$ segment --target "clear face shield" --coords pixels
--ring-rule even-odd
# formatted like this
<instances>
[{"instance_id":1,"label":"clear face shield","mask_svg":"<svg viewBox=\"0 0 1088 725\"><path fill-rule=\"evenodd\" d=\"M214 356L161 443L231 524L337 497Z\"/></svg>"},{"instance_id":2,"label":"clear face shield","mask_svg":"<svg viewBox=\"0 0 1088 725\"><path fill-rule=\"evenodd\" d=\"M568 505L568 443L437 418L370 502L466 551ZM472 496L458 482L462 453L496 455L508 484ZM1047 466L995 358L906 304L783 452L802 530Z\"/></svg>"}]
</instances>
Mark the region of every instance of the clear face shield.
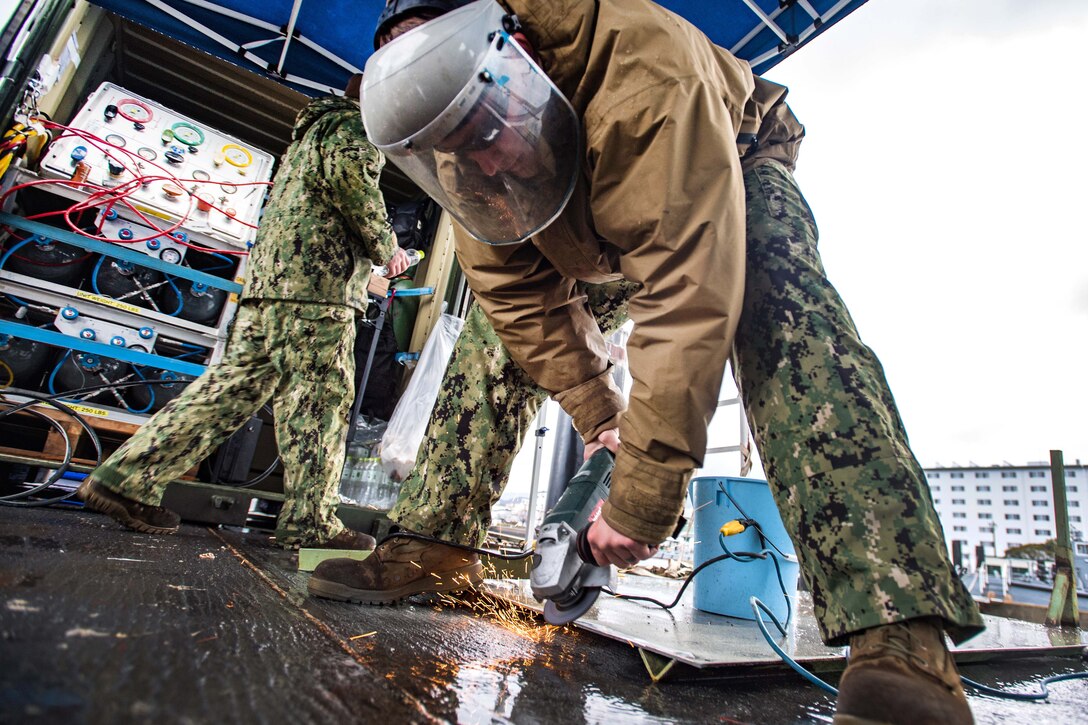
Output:
<instances>
[{"instance_id":1,"label":"clear face shield","mask_svg":"<svg viewBox=\"0 0 1088 725\"><path fill-rule=\"evenodd\" d=\"M435 102L425 94L436 81L426 66L442 69L441 45L419 46L427 40L411 36L427 29L426 25L409 32L374 55L364 77L363 108L369 137L387 157L479 240L492 244L519 243L549 225L561 212L573 191L581 151L580 126L573 108L545 74L499 24L494 24L471 31L483 34L480 49L465 63L463 41L454 50L464 70L472 71L457 93L431 120L419 115L419 106L401 113L387 106L374 110L395 92L401 103ZM430 54L416 73L404 73L405 65ZM386 51L399 50L400 65L379 56ZM412 130L403 113L416 113L418 130ZM423 76L417 84L411 76Z\"/></svg>"}]
</instances>

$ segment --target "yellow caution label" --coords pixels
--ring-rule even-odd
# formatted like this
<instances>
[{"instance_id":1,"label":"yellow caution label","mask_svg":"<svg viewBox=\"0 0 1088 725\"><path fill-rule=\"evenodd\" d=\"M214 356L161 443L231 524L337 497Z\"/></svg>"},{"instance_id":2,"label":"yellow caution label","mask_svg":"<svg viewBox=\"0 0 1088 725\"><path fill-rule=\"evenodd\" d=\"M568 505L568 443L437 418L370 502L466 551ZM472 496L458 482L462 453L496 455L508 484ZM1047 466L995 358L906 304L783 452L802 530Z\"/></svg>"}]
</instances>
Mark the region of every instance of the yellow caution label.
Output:
<instances>
[{"instance_id":1,"label":"yellow caution label","mask_svg":"<svg viewBox=\"0 0 1088 725\"><path fill-rule=\"evenodd\" d=\"M77 297L91 301L128 312L133 313L138 313L142 312L141 308L109 298L101 296L79 289L76 293Z\"/></svg>"},{"instance_id":2,"label":"yellow caution label","mask_svg":"<svg viewBox=\"0 0 1088 725\"><path fill-rule=\"evenodd\" d=\"M238 297L237 293L230 293L229 298L230 303L234 303L238 302L239 297Z\"/></svg>"},{"instance_id":3,"label":"yellow caution label","mask_svg":"<svg viewBox=\"0 0 1088 725\"><path fill-rule=\"evenodd\" d=\"M103 409L99 409L70 403L66 405L77 412L94 416L106 418L110 416L110 412Z\"/></svg>"},{"instance_id":4,"label":"yellow caution label","mask_svg":"<svg viewBox=\"0 0 1088 725\"><path fill-rule=\"evenodd\" d=\"M147 206L139 205L134 205L135 209L146 214L148 214L167 221L172 221L175 217Z\"/></svg>"},{"instance_id":5,"label":"yellow caution label","mask_svg":"<svg viewBox=\"0 0 1088 725\"><path fill-rule=\"evenodd\" d=\"M235 278L235 282L239 284L244 284L246 278L239 276Z\"/></svg>"}]
</instances>

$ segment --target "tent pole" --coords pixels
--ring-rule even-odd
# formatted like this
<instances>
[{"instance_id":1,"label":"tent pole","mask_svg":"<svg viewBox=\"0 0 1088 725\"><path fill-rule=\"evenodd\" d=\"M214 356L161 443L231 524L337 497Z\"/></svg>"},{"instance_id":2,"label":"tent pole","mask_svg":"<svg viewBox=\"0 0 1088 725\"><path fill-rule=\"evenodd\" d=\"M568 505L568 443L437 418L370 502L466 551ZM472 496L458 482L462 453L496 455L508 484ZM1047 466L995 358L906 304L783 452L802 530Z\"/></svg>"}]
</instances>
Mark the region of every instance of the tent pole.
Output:
<instances>
[{"instance_id":1,"label":"tent pole","mask_svg":"<svg viewBox=\"0 0 1088 725\"><path fill-rule=\"evenodd\" d=\"M277 68L277 72L282 76L284 73L284 69L288 50L292 41L301 5L303 0L295 0L292 9L290 19L288 23L279 61Z\"/></svg>"},{"instance_id":2,"label":"tent pole","mask_svg":"<svg viewBox=\"0 0 1088 725\"><path fill-rule=\"evenodd\" d=\"M789 44L788 37L771 17L764 12L753 0L743 0L744 4L755 14L759 17L766 27L770 29L784 44Z\"/></svg>"}]
</instances>

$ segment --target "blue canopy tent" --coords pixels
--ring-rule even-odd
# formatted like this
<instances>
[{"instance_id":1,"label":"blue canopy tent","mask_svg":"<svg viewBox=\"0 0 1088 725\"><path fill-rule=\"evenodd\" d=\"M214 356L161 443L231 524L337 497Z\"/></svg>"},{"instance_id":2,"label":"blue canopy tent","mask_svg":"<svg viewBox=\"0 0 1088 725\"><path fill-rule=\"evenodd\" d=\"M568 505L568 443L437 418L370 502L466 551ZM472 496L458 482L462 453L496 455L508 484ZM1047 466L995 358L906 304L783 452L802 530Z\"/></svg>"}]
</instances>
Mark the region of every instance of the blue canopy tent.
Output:
<instances>
[{"instance_id":1,"label":"blue canopy tent","mask_svg":"<svg viewBox=\"0 0 1088 725\"><path fill-rule=\"evenodd\" d=\"M217 3L204 0L91 0L95 4L146 27L288 85L310 96L341 90L348 75L362 69L372 50L372 34L384 0L226 0ZM660 0L661 4L689 19L716 43L750 62L757 73L765 72L862 5L864 0Z\"/></svg>"}]
</instances>

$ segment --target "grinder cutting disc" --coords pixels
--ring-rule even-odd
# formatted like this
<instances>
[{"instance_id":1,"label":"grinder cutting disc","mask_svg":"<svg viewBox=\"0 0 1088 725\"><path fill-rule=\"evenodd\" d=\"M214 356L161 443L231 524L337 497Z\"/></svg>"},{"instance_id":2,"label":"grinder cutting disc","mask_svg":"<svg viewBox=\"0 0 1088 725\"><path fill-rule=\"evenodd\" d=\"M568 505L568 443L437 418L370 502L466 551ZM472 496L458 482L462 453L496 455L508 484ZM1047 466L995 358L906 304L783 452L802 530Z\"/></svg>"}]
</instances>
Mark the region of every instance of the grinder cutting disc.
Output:
<instances>
[{"instance_id":1,"label":"grinder cutting disc","mask_svg":"<svg viewBox=\"0 0 1088 725\"><path fill-rule=\"evenodd\" d=\"M545 619L549 624L560 626L575 620L585 613L595 603L600 591L600 587L585 587L577 598L570 606L562 607L558 606L550 599L545 602L543 609Z\"/></svg>"}]
</instances>

